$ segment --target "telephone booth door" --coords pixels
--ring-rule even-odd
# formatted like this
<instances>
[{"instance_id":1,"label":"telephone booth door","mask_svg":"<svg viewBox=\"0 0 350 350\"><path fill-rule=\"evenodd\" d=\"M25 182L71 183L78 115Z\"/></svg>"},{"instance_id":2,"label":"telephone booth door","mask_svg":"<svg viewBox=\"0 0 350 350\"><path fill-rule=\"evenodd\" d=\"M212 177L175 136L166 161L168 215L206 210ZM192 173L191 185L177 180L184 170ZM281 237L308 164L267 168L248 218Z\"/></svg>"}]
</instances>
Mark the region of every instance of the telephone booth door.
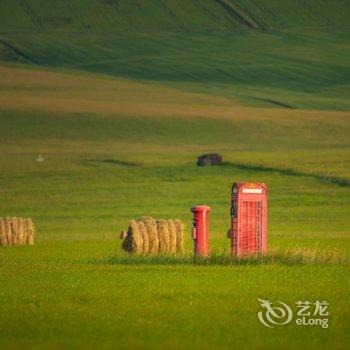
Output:
<instances>
[{"instance_id":1,"label":"telephone booth door","mask_svg":"<svg viewBox=\"0 0 350 350\"><path fill-rule=\"evenodd\" d=\"M231 198L231 250L233 255L240 256L249 254L266 253L267 238L267 188L265 184L261 183L236 183L232 185Z\"/></svg>"}]
</instances>

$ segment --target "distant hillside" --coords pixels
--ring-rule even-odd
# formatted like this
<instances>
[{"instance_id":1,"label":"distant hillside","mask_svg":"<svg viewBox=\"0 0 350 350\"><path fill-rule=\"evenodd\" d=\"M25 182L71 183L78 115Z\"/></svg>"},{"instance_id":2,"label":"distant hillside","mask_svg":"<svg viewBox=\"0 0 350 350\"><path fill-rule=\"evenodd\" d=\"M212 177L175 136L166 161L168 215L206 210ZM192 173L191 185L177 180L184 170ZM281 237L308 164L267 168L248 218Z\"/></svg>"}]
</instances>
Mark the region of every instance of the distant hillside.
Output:
<instances>
[{"instance_id":1,"label":"distant hillside","mask_svg":"<svg viewBox=\"0 0 350 350\"><path fill-rule=\"evenodd\" d=\"M1 0L0 5L0 30L12 30L16 31L25 30L84 30L111 31L132 29L139 30L151 30L164 29L179 30L228 29L249 27L254 28L280 28L300 26L347 26L350 10L350 2L346 0L254 0L95 0L82 1L76 0L49 1L45 0Z\"/></svg>"},{"instance_id":2,"label":"distant hillside","mask_svg":"<svg viewBox=\"0 0 350 350\"><path fill-rule=\"evenodd\" d=\"M141 80L150 80L168 84L176 84L180 88L213 93L241 100L250 104L283 106L293 108L350 109L349 87L350 83L350 30L349 25L350 1L346 0L133 0L62 0L58 1L36 0L1 0L0 5L0 60L91 71Z\"/></svg>"}]
</instances>

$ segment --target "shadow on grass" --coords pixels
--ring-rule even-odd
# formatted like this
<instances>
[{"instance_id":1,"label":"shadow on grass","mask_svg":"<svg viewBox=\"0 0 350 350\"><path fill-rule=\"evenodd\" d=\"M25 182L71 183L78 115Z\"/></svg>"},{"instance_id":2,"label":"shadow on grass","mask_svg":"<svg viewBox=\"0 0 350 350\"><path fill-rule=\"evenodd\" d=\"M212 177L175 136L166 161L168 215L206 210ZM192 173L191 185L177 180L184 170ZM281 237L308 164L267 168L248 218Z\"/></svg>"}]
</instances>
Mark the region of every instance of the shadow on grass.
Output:
<instances>
[{"instance_id":1,"label":"shadow on grass","mask_svg":"<svg viewBox=\"0 0 350 350\"><path fill-rule=\"evenodd\" d=\"M334 183L334 184L347 187L350 186L350 180L342 178L332 176L328 176L323 174L311 173L307 173L301 172L297 170L289 168L278 168L270 167L262 165L252 165L240 163L223 162L222 166L230 166L234 167L238 169L255 171L264 172L275 172L286 175L305 177L309 177L328 183Z\"/></svg>"},{"instance_id":2,"label":"shadow on grass","mask_svg":"<svg viewBox=\"0 0 350 350\"><path fill-rule=\"evenodd\" d=\"M290 109L295 109L295 107L293 106L280 101L271 99L258 97L246 95L240 95L242 96L251 99L259 101L267 102L268 103L276 106L285 108Z\"/></svg>"},{"instance_id":3,"label":"shadow on grass","mask_svg":"<svg viewBox=\"0 0 350 350\"><path fill-rule=\"evenodd\" d=\"M195 257L187 255L182 256L176 255L136 255L125 253L121 253L105 259L90 261L90 263L97 265L167 265L200 266L228 266L251 265L282 265L291 266L314 265L347 265L349 261L345 255L337 250L326 250L318 251L316 246L315 248L287 249L285 250L273 249L268 253L264 255L251 255L239 258L231 256L227 253L223 254L214 254L207 258Z\"/></svg>"},{"instance_id":4,"label":"shadow on grass","mask_svg":"<svg viewBox=\"0 0 350 350\"><path fill-rule=\"evenodd\" d=\"M120 166L125 166L134 167L142 165L137 163L122 160L114 159L87 159L88 162L99 163L106 164L110 164Z\"/></svg>"}]
</instances>

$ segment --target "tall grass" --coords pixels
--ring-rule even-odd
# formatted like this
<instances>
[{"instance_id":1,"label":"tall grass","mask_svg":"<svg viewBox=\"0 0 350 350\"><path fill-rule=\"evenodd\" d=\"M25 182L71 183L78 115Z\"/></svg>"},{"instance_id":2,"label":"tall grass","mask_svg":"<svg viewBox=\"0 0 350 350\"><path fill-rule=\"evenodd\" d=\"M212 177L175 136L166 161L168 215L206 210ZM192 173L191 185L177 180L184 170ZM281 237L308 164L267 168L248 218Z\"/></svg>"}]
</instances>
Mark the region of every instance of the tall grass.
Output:
<instances>
[{"instance_id":1,"label":"tall grass","mask_svg":"<svg viewBox=\"0 0 350 350\"><path fill-rule=\"evenodd\" d=\"M221 266L250 265L276 265L299 266L307 266L311 265L318 266L343 265L348 265L350 261L349 257L342 250L333 248L319 250L316 245L313 247L287 248L277 248L279 247L270 248L266 254L250 255L240 257L234 256L230 256L228 252L220 253L215 253L206 258L198 257L188 254L184 256L161 255L153 255L145 256L135 255L117 252L111 257L100 260L91 260L90 263L100 265L158 265L173 265L208 266L217 265Z\"/></svg>"}]
</instances>

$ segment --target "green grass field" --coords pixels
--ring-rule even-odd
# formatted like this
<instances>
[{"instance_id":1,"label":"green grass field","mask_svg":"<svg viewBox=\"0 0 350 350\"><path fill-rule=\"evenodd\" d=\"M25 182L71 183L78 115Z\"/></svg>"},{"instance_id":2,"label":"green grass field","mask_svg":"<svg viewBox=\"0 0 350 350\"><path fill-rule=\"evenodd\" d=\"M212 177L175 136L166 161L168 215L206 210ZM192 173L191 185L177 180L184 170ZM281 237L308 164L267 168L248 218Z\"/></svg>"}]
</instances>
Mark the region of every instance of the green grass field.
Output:
<instances>
[{"instance_id":1,"label":"green grass field","mask_svg":"<svg viewBox=\"0 0 350 350\"><path fill-rule=\"evenodd\" d=\"M0 10L0 216L33 217L37 233L34 247L0 246L0 349L92 348L183 349L191 348L248 349L345 349L349 347L350 165L350 85L348 5L345 1L274 1L270 0L224 1L91 1L88 5L81 1L48 3L33 1L2 1ZM230 224L230 187L234 181L265 182L269 188L268 243L269 253L264 257L239 260L230 258L226 232ZM186 253L182 256L139 257L122 254L118 232L127 227L130 219L142 216L182 219L186 224ZM295 310L295 301L329 301L329 328L288 324L269 329L258 322L259 298L285 302ZM196 204L210 205L210 235L211 257L206 260L193 260L190 232L191 218L190 207ZM222 166L197 168L196 157L204 152L220 152L225 161ZM45 162L35 162L40 153Z\"/></svg>"}]
</instances>

